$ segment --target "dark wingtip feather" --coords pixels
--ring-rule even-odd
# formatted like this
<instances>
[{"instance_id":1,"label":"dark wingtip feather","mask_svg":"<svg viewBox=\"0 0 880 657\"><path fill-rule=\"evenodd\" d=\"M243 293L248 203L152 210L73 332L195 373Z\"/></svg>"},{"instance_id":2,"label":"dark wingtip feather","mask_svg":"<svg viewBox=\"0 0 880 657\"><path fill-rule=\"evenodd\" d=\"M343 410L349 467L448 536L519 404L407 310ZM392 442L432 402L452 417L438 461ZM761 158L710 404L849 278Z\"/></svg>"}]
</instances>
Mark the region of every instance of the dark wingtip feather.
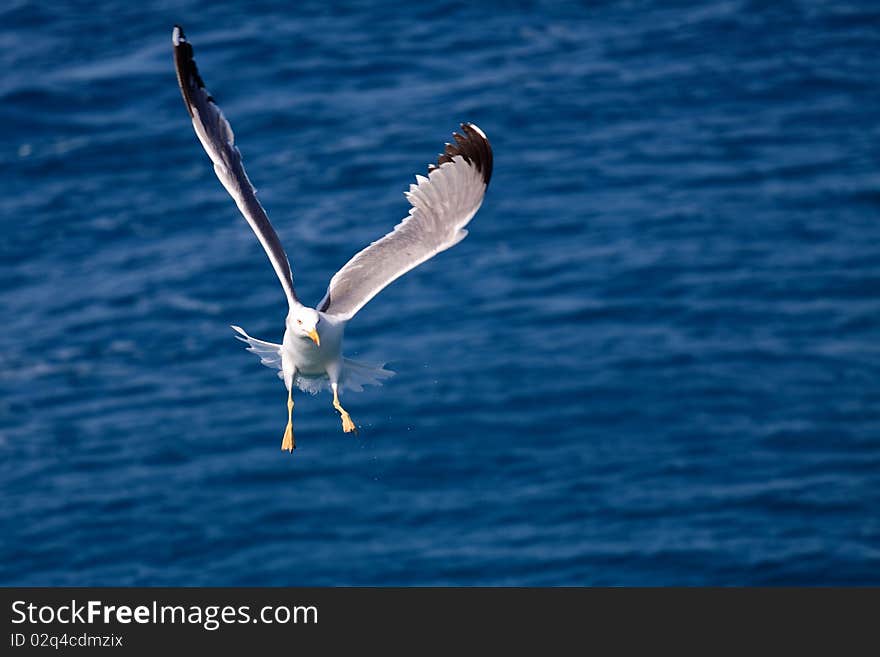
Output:
<instances>
[{"instance_id":1,"label":"dark wingtip feather","mask_svg":"<svg viewBox=\"0 0 880 657\"><path fill-rule=\"evenodd\" d=\"M475 166L482 174L484 182L488 186L491 178L493 167L493 155L490 143L484 133L476 125L469 123L461 123L461 130L465 134L453 133L455 144L446 143L443 153L438 156L436 165L429 165L429 172L447 162L451 162L453 157L460 154L467 161Z\"/></svg>"},{"instance_id":2,"label":"dark wingtip feather","mask_svg":"<svg viewBox=\"0 0 880 657\"><path fill-rule=\"evenodd\" d=\"M192 45L188 42L181 26L175 25L173 30L172 39L174 47L174 55L175 67L178 81L189 115L193 115L192 107L194 103L192 96L193 90L206 88L195 63ZM214 101L209 95L208 100Z\"/></svg>"}]
</instances>

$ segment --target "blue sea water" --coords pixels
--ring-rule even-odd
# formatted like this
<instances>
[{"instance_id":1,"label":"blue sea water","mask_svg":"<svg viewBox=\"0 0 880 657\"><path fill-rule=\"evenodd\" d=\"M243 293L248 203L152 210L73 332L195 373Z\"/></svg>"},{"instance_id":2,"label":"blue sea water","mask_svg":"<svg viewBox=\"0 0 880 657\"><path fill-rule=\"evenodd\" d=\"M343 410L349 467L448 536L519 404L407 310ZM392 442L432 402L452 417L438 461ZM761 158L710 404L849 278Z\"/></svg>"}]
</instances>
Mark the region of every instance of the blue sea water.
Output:
<instances>
[{"instance_id":1,"label":"blue sea water","mask_svg":"<svg viewBox=\"0 0 880 657\"><path fill-rule=\"evenodd\" d=\"M43 3L9 0L0 11L0 309L0 583L7 585L263 585L880 584L880 7L875 3L782 2L426 3ZM295 400L296 453L279 452L287 396L281 382L233 339L230 323L279 342L287 306L258 243L213 174L179 97L171 57L171 26L184 25L208 86L232 123L249 172L290 256L300 297L316 304L337 267L407 214L403 192L463 120L480 124L495 146L495 174L467 240L390 286L358 315L347 333L348 356L389 364L398 374L383 387L344 396L361 436L344 435L327 394Z\"/></svg>"}]
</instances>

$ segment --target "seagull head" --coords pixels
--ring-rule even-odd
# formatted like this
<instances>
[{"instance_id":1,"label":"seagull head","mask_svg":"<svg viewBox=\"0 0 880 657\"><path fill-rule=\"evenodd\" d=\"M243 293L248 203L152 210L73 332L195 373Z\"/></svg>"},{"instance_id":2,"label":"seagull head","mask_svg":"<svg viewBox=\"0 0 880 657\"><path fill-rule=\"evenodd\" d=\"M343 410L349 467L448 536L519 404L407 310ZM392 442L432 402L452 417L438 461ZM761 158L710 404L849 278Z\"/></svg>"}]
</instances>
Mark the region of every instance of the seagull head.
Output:
<instances>
[{"instance_id":1,"label":"seagull head","mask_svg":"<svg viewBox=\"0 0 880 657\"><path fill-rule=\"evenodd\" d=\"M288 326L296 336L311 339L318 346L320 346L320 339L317 328L320 318L318 312L314 309L303 306L299 306L291 310L290 319Z\"/></svg>"}]
</instances>

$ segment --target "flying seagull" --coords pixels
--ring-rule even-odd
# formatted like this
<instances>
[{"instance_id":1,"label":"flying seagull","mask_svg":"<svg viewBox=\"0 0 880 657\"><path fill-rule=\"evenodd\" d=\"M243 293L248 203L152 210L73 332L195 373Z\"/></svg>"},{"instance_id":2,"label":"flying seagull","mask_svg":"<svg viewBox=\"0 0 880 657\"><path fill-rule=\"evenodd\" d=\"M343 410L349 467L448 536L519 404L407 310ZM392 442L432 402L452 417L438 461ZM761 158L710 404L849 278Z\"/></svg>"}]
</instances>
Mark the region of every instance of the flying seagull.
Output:
<instances>
[{"instance_id":1,"label":"flying seagull","mask_svg":"<svg viewBox=\"0 0 880 657\"><path fill-rule=\"evenodd\" d=\"M436 163L428 166L428 176L418 175L405 195L412 206L408 214L392 231L354 255L332 278L323 299L314 309L303 304L295 293L289 260L246 174L230 125L204 85L193 58L193 50L179 25L174 27L172 37L177 80L198 138L213 163L217 177L235 201L266 252L285 293L289 306L282 345L251 338L241 327L231 326L265 366L278 369L288 392L288 420L280 449L292 452L295 447L292 425L293 386L312 393L329 386L345 433L358 431L348 412L341 405L339 395L342 387L357 391L364 385L378 385L393 373L381 367L355 362L342 356L342 339L348 321L381 290L411 269L461 241L467 234L466 227L480 207L492 173L493 154L487 136L474 124L461 124L462 134L453 133L455 144L446 144Z\"/></svg>"}]
</instances>

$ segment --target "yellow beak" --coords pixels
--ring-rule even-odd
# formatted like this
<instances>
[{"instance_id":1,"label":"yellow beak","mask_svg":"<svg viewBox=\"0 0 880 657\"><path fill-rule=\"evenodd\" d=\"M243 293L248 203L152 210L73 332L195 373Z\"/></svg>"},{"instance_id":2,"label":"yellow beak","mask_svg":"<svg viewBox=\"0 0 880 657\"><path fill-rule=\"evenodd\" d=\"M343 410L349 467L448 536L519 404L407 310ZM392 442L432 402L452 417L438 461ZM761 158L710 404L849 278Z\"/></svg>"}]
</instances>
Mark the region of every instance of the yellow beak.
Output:
<instances>
[{"instance_id":1,"label":"yellow beak","mask_svg":"<svg viewBox=\"0 0 880 657\"><path fill-rule=\"evenodd\" d=\"M319 348L320 346L320 338L316 330L314 329L310 331L308 335Z\"/></svg>"}]
</instances>

